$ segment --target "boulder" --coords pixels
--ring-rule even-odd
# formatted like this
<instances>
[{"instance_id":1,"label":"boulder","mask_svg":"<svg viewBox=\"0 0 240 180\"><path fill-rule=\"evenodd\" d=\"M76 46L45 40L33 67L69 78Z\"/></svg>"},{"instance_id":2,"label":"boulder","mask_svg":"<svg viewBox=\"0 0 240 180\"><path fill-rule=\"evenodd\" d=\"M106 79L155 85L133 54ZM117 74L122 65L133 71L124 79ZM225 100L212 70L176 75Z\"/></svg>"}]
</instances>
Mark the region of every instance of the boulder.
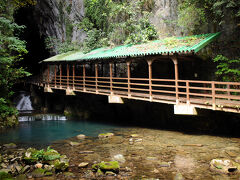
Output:
<instances>
[{"instance_id":1,"label":"boulder","mask_svg":"<svg viewBox=\"0 0 240 180\"><path fill-rule=\"evenodd\" d=\"M230 174L238 172L239 170L238 168L240 167L239 164L236 163L231 160L227 159L213 159L212 161L211 159L210 165L210 169L216 172L226 174Z\"/></svg>"}]
</instances>

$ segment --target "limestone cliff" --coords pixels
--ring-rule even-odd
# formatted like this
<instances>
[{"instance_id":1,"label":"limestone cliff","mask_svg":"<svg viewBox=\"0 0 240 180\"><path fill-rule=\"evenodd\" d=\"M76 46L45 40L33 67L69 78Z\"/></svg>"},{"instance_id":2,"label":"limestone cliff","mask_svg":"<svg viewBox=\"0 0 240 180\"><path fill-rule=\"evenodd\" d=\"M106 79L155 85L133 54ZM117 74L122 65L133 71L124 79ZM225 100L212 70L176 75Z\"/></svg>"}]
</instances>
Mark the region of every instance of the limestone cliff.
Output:
<instances>
[{"instance_id":1,"label":"limestone cliff","mask_svg":"<svg viewBox=\"0 0 240 180\"><path fill-rule=\"evenodd\" d=\"M85 34L82 30L77 27L78 23L81 22L82 19L84 15L84 7L83 0L63 0L65 1L57 0L38 0L33 12L34 20L38 22L38 25L40 33L46 37L56 38L62 42L69 40L72 42L81 41L79 42L83 41L86 35Z\"/></svg>"}]
</instances>

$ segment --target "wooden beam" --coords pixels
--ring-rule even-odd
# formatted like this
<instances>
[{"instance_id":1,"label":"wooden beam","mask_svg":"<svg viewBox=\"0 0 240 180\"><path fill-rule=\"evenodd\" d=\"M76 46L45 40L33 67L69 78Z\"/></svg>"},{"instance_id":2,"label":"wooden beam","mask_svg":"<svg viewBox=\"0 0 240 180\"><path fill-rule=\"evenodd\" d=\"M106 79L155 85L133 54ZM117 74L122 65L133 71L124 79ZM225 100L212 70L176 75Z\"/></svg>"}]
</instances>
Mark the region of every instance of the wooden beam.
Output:
<instances>
[{"instance_id":1,"label":"wooden beam","mask_svg":"<svg viewBox=\"0 0 240 180\"><path fill-rule=\"evenodd\" d=\"M69 89L69 64L67 64L67 89Z\"/></svg>"},{"instance_id":2,"label":"wooden beam","mask_svg":"<svg viewBox=\"0 0 240 180\"><path fill-rule=\"evenodd\" d=\"M60 89L62 89L62 65L60 63Z\"/></svg>"},{"instance_id":3,"label":"wooden beam","mask_svg":"<svg viewBox=\"0 0 240 180\"><path fill-rule=\"evenodd\" d=\"M56 78L57 74L57 65L53 66L55 67L54 74L55 74L54 78L55 76L54 80L55 78L55 88L57 88L57 82Z\"/></svg>"}]
</instances>

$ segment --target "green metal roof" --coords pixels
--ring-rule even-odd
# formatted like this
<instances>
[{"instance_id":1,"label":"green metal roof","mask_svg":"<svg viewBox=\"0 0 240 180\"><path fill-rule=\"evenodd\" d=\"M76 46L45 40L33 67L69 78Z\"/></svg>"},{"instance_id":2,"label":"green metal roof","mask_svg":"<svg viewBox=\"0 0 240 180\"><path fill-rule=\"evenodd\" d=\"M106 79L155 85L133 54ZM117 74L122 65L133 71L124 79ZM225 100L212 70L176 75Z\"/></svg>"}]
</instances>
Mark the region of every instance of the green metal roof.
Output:
<instances>
[{"instance_id":1,"label":"green metal roof","mask_svg":"<svg viewBox=\"0 0 240 180\"><path fill-rule=\"evenodd\" d=\"M131 44L119 46L112 48L108 47L104 48L100 48L93 50L88 53L84 54L83 52L77 51L70 52L54 56L50 58L43 61L44 62L72 61L93 60L115 58L138 57L152 55L161 55L176 54L174 53L181 54L196 53L207 45L220 35L220 33L212 33L210 34L205 34L197 35L182 37L178 37L164 38L166 39L152 41L145 43L133 45Z\"/></svg>"}]
</instances>

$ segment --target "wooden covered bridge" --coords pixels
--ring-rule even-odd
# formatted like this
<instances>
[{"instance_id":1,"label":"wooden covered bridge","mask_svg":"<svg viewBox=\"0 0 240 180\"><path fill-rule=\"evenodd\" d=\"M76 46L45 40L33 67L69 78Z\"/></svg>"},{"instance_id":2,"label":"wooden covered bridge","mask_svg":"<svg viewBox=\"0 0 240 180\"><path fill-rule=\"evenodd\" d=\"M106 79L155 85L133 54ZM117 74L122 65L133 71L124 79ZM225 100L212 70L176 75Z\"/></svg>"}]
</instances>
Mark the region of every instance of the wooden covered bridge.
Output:
<instances>
[{"instance_id":1,"label":"wooden covered bridge","mask_svg":"<svg viewBox=\"0 0 240 180\"><path fill-rule=\"evenodd\" d=\"M112 48L111 47L95 49L88 53L78 52L70 52L58 55L42 61L42 64L45 70L42 74L43 77L33 83L44 88L45 92L54 92L55 89L65 90L67 95L75 95L75 92L89 93L108 96L109 103L123 103L124 98L154 102L173 104L175 114L196 114L196 108L201 108L239 113L240 103L240 83L234 82L224 82L197 80L191 77L183 79L179 78L179 63L186 61L191 62L199 51L219 36L220 33L206 34L177 38L169 38L136 45L125 45ZM146 68L137 65L145 60ZM157 68L154 67L157 60L159 62ZM164 62L168 62L168 66L163 66ZM159 74L164 77L158 77ZM144 77L140 76L145 73Z\"/></svg>"}]
</instances>

